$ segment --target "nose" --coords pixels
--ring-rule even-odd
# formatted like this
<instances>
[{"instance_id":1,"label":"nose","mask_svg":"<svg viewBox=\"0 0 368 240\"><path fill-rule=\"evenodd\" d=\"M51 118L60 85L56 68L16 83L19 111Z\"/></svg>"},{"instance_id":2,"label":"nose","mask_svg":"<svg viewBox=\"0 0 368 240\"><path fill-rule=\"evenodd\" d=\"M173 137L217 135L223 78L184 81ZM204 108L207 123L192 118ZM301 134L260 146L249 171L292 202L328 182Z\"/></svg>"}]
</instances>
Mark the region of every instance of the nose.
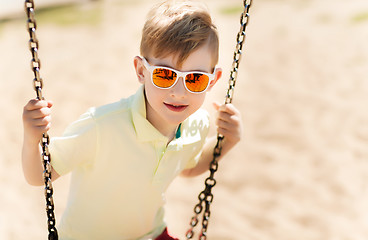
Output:
<instances>
[{"instance_id":1,"label":"nose","mask_svg":"<svg viewBox=\"0 0 368 240\"><path fill-rule=\"evenodd\" d=\"M183 77L180 77L176 83L170 90L171 90L170 95L177 98L182 98L186 96L187 92L186 88L185 87Z\"/></svg>"}]
</instances>

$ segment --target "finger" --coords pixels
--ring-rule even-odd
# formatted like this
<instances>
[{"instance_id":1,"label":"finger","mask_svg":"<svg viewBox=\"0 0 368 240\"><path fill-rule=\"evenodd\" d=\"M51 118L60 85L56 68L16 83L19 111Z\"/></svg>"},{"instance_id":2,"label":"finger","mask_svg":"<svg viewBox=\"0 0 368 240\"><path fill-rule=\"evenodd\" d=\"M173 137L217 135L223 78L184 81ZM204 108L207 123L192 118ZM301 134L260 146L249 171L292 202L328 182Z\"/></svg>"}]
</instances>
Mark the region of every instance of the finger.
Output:
<instances>
[{"instance_id":1,"label":"finger","mask_svg":"<svg viewBox=\"0 0 368 240\"><path fill-rule=\"evenodd\" d=\"M216 110L220 112L224 112L228 113L232 115L240 115L240 113L234 105L230 103L226 104L222 104L220 105L219 103L215 102L213 104Z\"/></svg>"},{"instance_id":2,"label":"finger","mask_svg":"<svg viewBox=\"0 0 368 240\"><path fill-rule=\"evenodd\" d=\"M218 127L227 129L231 127L231 123L228 122L230 121L226 121L222 119L217 118L219 119L216 119L216 126Z\"/></svg>"},{"instance_id":3,"label":"finger","mask_svg":"<svg viewBox=\"0 0 368 240\"><path fill-rule=\"evenodd\" d=\"M25 119L37 119L45 117L51 115L51 109L47 107L43 107L45 108L38 109L27 111L25 111L24 116Z\"/></svg>"},{"instance_id":4,"label":"finger","mask_svg":"<svg viewBox=\"0 0 368 240\"><path fill-rule=\"evenodd\" d=\"M240 122L236 120L234 120L228 121L220 119L217 119L216 122L216 126L222 128L227 129L233 131L234 131L239 128L240 124Z\"/></svg>"},{"instance_id":5,"label":"finger","mask_svg":"<svg viewBox=\"0 0 368 240\"><path fill-rule=\"evenodd\" d=\"M228 113L232 115L240 115L240 113L237 109L233 104L229 103L230 104L224 104L222 108L219 109L222 111Z\"/></svg>"},{"instance_id":6,"label":"finger","mask_svg":"<svg viewBox=\"0 0 368 240\"><path fill-rule=\"evenodd\" d=\"M53 105L52 101L48 101L35 99L31 99L24 108L23 113L24 117L29 118L40 118L48 115L51 114L51 110L50 109Z\"/></svg>"},{"instance_id":7,"label":"finger","mask_svg":"<svg viewBox=\"0 0 368 240\"><path fill-rule=\"evenodd\" d=\"M212 104L216 111L218 111L221 105L217 102L213 102Z\"/></svg>"},{"instance_id":8,"label":"finger","mask_svg":"<svg viewBox=\"0 0 368 240\"><path fill-rule=\"evenodd\" d=\"M226 104L219 104L218 102L214 102L212 103L214 107L217 112L217 118L225 119L227 118L226 114L226 110L225 112L224 109L226 106L223 106Z\"/></svg>"},{"instance_id":9,"label":"finger","mask_svg":"<svg viewBox=\"0 0 368 240\"><path fill-rule=\"evenodd\" d=\"M51 108L49 107L44 107L40 109L34 112L37 113L38 113L40 117L48 116L51 115Z\"/></svg>"},{"instance_id":10,"label":"finger","mask_svg":"<svg viewBox=\"0 0 368 240\"><path fill-rule=\"evenodd\" d=\"M236 115L233 115L226 112L220 112L217 117L217 121L222 121L227 122L231 124L236 125L236 126L239 125L239 124L241 120L240 116Z\"/></svg>"},{"instance_id":11,"label":"finger","mask_svg":"<svg viewBox=\"0 0 368 240\"><path fill-rule=\"evenodd\" d=\"M217 119L219 120L226 121L230 121L232 115L228 114L230 113L224 112L219 112L217 115Z\"/></svg>"},{"instance_id":12,"label":"finger","mask_svg":"<svg viewBox=\"0 0 368 240\"><path fill-rule=\"evenodd\" d=\"M217 133L221 134L223 136L231 142L236 142L240 141L241 138L239 134L237 134L230 130L223 128L218 127L217 129Z\"/></svg>"},{"instance_id":13,"label":"finger","mask_svg":"<svg viewBox=\"0 0 368 240\"><path fill-rule=\"evenodd\" d=\"M48 107L49 103L48 102L44 100L43 100L34 99L30 100L24 108L25 111L31 111L37 109L43 108L44 107Z\"/></svg>"},{"instance_id":14,"label":"finger","mask_svg":"<svg viewBox=\"0 0 368 240\"><path fill-rule=\"evenodd\" d=\"M40 127L49 125L51 122L51 116L46 116L46 117L35 119L32 120L32 125L36 127Z\"/></svg>"},{"instance_id":15,"label":"finger","mask_svg":"<svg viewBox=\"0 0 368 240\"><path fill-rule=\"evenodd\" d=\"M217 128L217 133L222 135L223 136L227 138L232 137L233 135L229 130L222 128Z\"/></svg>"}]
</instances>

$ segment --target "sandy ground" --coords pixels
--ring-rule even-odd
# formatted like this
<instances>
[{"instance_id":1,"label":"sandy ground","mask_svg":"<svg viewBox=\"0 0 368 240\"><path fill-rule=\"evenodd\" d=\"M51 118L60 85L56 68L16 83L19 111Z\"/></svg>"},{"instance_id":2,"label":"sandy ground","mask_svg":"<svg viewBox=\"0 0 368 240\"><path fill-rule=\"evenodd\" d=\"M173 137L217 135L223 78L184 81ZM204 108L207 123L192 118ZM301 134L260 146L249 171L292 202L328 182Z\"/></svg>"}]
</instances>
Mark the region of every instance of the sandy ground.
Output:
<instances>
[{"instance_id":1,"label":"sandy ground","mask_svg":"<svg viewBox=\"0 0 368 240\"><path fill-rule=\"evenodd\" d=\"M234 103L242 112L245 129L242 142L221 162L214 191L215 196L209 228L209 240L364 240L368 238L368 59L368 2L364 0L347 1L333 0L265 0L254 1L246 45L246 56L242 59ZM138 52L140 33L145 16L153 1L105 1L100 3L100 20L95 24L79 22L65 25L46 19L39 23L38 35L41 43L40 54L43 63L41 72L46 83L44 90L46 98L54 100L52 136L60 135L65 127L89 107L114 101L134 93L139 84L134 77L132 59ZM33 240L46 239L47 231L42 188L28 186L23 177L20 161L22 134L21 112L24 104L35 95L32 89L32 76L29 66L30 54L27 48L27 36L24 19L0 23L0 75L2 98L1 104L0 145L0 240ZM223 101L237 32L239 28L239 12L242 0L207 0L220 31L221 44L220 63L225 73L221 83L209 93L205 106L213 116L212 101ZM182 238L188 226L197 195L204 185L206 174L194 179L177 179L171 186L167 195L168 205L167 221L172 233ZM65 207L68 189L69 177L54 182L56 213L58 220ZM95 11L96 6L82 6L77 16L82 16L84 11Z\"/></svg>"}]
</instances>

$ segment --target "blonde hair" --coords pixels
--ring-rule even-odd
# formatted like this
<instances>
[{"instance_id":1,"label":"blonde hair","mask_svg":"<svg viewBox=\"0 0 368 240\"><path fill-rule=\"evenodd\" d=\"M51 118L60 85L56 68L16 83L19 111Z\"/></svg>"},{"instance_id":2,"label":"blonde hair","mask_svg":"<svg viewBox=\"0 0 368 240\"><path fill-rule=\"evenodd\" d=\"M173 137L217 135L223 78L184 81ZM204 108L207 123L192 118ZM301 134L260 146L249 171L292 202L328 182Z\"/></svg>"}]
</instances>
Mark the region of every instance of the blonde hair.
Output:
<instances>
[{"instance_id":1,"label":"blonde hair","mask_svg":"<svg viewBox=\"0 0 368 240\"><path fill-rule=\"evenodd\" d=\"M182 64L192 52L208 43L212 54L213 64L212 68L217 64L219 47L219 42L217 29L212 20L208 10L204 5L198 2L190 1L179 1L171 0L166 1L151 9L149 13L143 29L140 49L141 55L145 57L152 56L156 58L174 55L177 59L176 66L181 67Z\"/></svg>"}]
</instances>

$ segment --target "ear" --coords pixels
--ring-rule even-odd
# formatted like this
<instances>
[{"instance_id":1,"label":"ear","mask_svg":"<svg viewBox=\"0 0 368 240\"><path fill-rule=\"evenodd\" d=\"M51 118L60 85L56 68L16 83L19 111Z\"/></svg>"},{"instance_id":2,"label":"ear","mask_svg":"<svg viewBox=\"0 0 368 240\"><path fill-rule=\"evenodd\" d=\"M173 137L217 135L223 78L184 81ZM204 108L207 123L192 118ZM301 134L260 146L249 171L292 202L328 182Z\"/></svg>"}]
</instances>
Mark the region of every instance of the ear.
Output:
<instances>
[{"instance_id":1,"label":"ear","mask_svg":"<svg viewBox=\"0 0 368 240\"><path fill-rule=\"evenodd\" d=\"M211 81L209 86L208 89L209 90L213 89L212 88L217 82L221 77L222 75L222 69L220 68L216 68L215 73L215 78Z\"/></svg>"},{"instance_id":2,"label":"ear","mask_svg":"<svg viewBox=\"0 0 368 240\"><path fill-rule=\"evenodd\" d=\"M145 67L144 67L142 58L138 56L137 56L135 57L134 58L134 66L138 80L141 84L144 84L145 82L145 75L144 73Z\"/></svg>"}]
</instances>

